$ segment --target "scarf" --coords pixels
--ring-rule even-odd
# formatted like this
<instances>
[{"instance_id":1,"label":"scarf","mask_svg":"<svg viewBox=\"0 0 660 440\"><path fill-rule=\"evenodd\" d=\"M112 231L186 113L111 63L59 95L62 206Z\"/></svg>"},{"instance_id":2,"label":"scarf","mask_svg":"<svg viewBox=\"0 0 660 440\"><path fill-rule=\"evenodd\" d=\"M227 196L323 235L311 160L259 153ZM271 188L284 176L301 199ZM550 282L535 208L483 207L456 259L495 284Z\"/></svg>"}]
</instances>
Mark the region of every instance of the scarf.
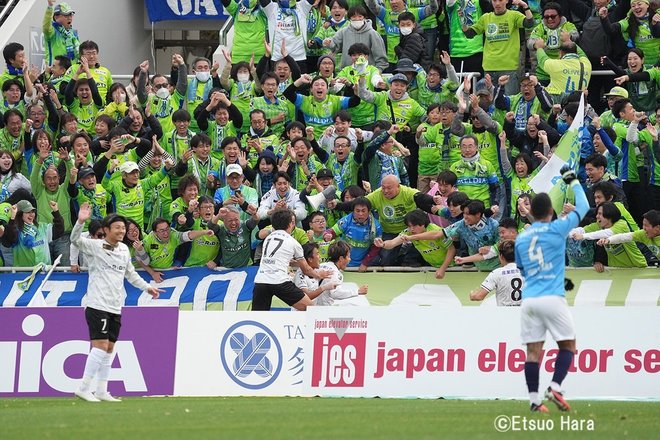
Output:
<instances>
[{"instance_id":1,"label":"scarf","mask_svg":"<svg viewBox=\"0 0 660 440\"><path fill-rule=\"evenodd\" d=\"M284 16L293 16L294 26L294 35L296 36L300 36L301 34L300 25L298 15L296 10L295 7L293 8L282 7L281 2L280 5L279 9Z\"/></svg>"},{"instance_id":2,"label":"scarf","mask_svg":"<svg viewBox=\"0 0 660 440\"><path fill-rule=\"evenodd\" d=\"M81 191L90 203L92 207L92 212L91 219L100 220L104 218L104 217L101 211L101 206L97 203L95 195L96 195L96 189L88 189L81 185L80 187Z\"/></svg>"},{"instance_id":3,"label":"scarf","mask_svg":"<svg viewBox=\"0 0 660 440\"><path fill-rule=\"evenodd\" d=\"M460 172L466 170L472 171L478 173L487 173L487 167L483 164L479 162L480 157L480 153L478 151L473 157L467 158L461 156L461 160L457 167L457 171Z\"/></svg>"},{"instance_id":4,"label":"scarf","mask_svg":"<svg viewBox=\"0 0 660 440\"><path fill-rule=\"evenodd\" d=\"M75 46L76 38L76 33L73 28L67 29L62 25L54 21L53 24L54 29L64 37L64 43L67 57L72 60L76 60L76 53L77 47Z\"/></svg>"},{"instance_id":5,"label":"scarf","mask_svg":"<svg viewBox=\"0 0 660 440\"><path fill-rule=\"evenodd\" d=\"M7 187L11 184L11 182L14 176L14 173L9 171L0 177L0 202L3 202L11 195Z\"/></svg>"},{"instance_id":6,"label":"scarf","mask_svg":"<svg viewBox=\"0 0 660 440\"><path fill-rule=\"evenodd\" d=\"M193 78L189 80L187 98L188 102L197 102L197 91L199 82L196 77L193 76ZM204 89L202 99L206 99L209 95L210 92L213 87L213 81L210 77L209 80L204 83Z\"/></svg>"},{"instance_id":7,"label":"scarf","mask_svg":"<svg viewBox=\"0 0 660 440\"><path fill-rule=\"evenodd\" d=\"M22 76L23 74L23 69L21 68L16 68L13 66L9 64L7 64L7 70L10 75L14 75L18 76L18 75Z\"/></svg>"},{"instance_id":8,"label":"scarf","mask_svg":"<svg viewBox=\"0 0 660 440\"><path fill-rule=\"evenodd\" d=\"M400 179L400 174L397 165L397 158L394 156L388 155L377 149L376 153L378 156L381 163L381 170L379 182L379 186L383 178L388 175L394 175Z\"/></svg>"},{"instance_id":9,"label":"scarf","mask_svg":"<svg viewBox=\"0 0 660 440\"><path fill-rule=\"evenodd\" d=\"M260 197L267 193L273 186L274 178L274 173L272 172L264 174L258 171L257 176L257 182L255 185L255 187L260 189Z\"/></svg>"},{"instance_id":10,"label":"scarf","mask_svg":"<svg viewBox=\"0 0 660 440\"><path fill-rule=\"evenodd\" d=\"M335 183L337 188L342 192L345 188L345 184L344 179L348 180L352 177L350 172L349 161L353 159L352 155L350 152L345 159L343 163L339 163L336 156L332 162L332 166Z\"/></svg>"}]
</instances>

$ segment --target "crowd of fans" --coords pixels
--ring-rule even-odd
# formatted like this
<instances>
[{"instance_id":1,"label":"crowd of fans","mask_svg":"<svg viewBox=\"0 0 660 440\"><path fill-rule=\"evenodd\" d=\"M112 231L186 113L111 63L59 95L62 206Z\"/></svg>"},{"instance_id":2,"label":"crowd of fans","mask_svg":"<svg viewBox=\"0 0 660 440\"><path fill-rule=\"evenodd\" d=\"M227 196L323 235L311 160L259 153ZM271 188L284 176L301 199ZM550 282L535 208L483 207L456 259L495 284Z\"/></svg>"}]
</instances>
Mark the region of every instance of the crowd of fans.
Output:
<instances>
[{"instance_id":1,"label":"crowd of fans","mask_svg":"<svg viewBox=\"0 0 660 440\"><path fill-rule=\"evenodd\" d=\"M567 263L573 266L643 267L656 263L660 253L660 151L658 136L660 108L660 17L657 0L561 0L557 2L512 0L315 0L222 0L225 10L234 20L234 45L224 52L225 66L197 57L188 68L182 56L174 53L170 75L151 72L148 60L137 65L129 85L114 82L97 43L81 39L73 26L75 13L69 5L48 0L43 23L48 68L42 72L27 63L22 43L13 41L2 49L7 68L0 77L2 126L0 132L0 233L5 266L27 267L50 262L58 255L77 272L84 264L84 255L71 247L69 236L81 204L90 203L93 213L84 230L91 238L104 238L99 222L112 211L128 217L126 239L137 267L144 267L157 282L163 279L162 269L179 266L242 267L258 262L272 212L285 208L293 210L299 225L291 234L301 243L316 242L321 263L328 260L329 245L341 239L350 245L350 266L434 266L439 279L449 266L473 264L486 271L499 266L498 241L511 240L530 223L531 180L547 162L577 113L581 96L586 94L585 130L581 131L579 175L594 209L569 239ZM613 70L616 76L598 75L596 70Z\"/></svg>"}]
</instances>

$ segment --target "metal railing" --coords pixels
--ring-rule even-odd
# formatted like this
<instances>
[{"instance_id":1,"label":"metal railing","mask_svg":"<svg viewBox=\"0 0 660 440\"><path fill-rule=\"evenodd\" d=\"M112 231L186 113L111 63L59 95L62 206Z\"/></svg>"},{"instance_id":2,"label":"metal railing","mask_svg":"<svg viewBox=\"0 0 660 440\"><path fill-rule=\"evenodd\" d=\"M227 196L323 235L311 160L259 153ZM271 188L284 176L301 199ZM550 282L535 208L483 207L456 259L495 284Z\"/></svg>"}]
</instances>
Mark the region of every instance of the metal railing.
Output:
<instances>
[{"instance_id":1,"label":"metal railing","mask_svg":"<svg viewBox=\"0 0 660 440\"><path fill-rule=\"evenodd\" d=\"M4 23L7 18L18 2L18 0L8 0L5 5L0 12L0 27Z\"/></svg>"}]
</instances>

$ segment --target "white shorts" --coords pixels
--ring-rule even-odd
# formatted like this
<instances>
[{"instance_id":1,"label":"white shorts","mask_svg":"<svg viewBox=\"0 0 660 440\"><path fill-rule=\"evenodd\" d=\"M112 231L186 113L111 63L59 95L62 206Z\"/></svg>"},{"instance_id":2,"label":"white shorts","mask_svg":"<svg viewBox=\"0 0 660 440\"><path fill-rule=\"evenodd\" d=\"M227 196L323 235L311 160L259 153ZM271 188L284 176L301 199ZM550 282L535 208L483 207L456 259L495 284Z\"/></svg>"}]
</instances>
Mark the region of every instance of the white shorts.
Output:
<instances>
[{"instance_id":1,"label":"white shorts","mask_svg":"<svg viewBox=\"0 0 660 440\"><path fill-rule=\"evenodd\" d=\"M546 333L548 330L555 341L575 340L575 330L573 320L565 297L556 295L545 296L523 299L521 309L521 337L523 344L538 342L542 342L546 340Z\"/></svg>"}]
</instances>

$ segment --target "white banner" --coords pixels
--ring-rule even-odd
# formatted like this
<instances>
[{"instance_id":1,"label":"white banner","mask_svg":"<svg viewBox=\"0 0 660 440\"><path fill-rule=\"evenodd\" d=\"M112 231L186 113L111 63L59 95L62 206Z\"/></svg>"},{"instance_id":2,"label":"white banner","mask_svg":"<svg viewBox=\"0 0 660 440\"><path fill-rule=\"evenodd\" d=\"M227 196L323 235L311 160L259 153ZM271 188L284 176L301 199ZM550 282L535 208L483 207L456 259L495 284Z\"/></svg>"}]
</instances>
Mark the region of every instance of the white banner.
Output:
<instances>
[{"instance_id":1,"label":"white banner","mask_svg":"<svg viewBox=\"0 0 660 440\"><path fill-rule=\"evenodd\" d=\"M347 308L315 307L306 312L308 334L307 338L304 393L308 395L369 397L404 397L527 398L524 374L525 348L520 341L520 308L453 308L427 307ZM660 308L620 307L596 308L576 307L571 309L576 326L578 351L570 371L563 384L568 398L660 399L658 376L660 368ZM541 389L547 387L552 377L557 350L555 341L547 340L542 358L540 382Z\"/></svg>"},{"instance_id":2,"label":"white banner","mask_svg":"<svg viewBox=\"0 0 660 440\"><path fill-rule=\"evenodd\" d=\"M174 395L179 396L301 396L304 361L305 314L296 312L240 312L218 311L181 311L179 318Z\"/></svg>"}]
</instances>

